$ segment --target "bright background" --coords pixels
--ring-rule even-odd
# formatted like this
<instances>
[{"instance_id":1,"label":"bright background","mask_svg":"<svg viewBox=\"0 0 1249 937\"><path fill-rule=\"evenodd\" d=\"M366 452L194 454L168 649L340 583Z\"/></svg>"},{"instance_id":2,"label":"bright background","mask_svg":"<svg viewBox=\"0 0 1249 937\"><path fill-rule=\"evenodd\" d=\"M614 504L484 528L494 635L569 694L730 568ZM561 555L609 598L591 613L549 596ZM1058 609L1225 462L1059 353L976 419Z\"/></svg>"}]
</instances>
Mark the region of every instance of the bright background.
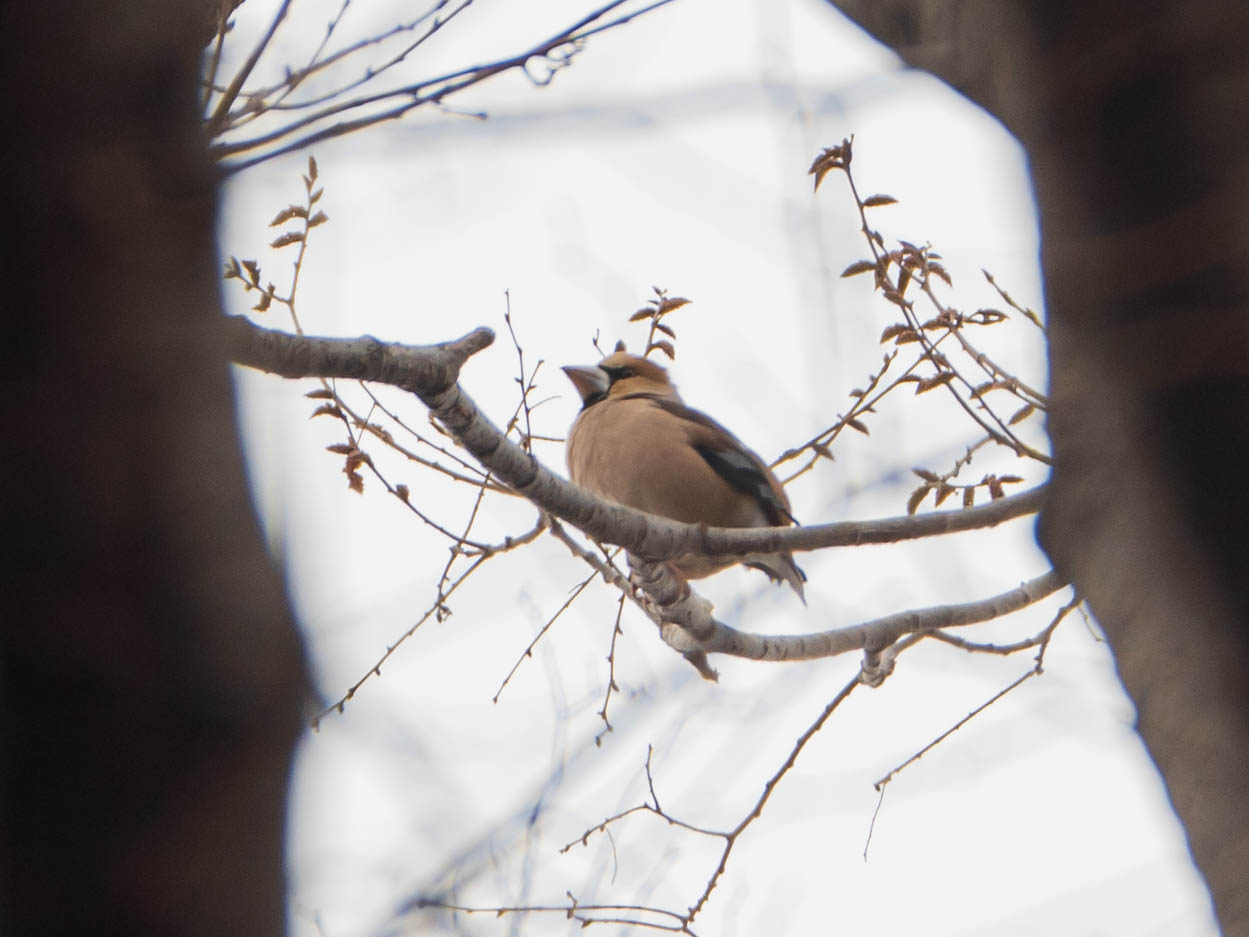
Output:
<instances>
[{"instance_id":1,"label":"bright background","mask_svg":"<svg viewBox=\"0 0 1249 937\"><path fill-rule=\"evenodd\" d=\"M315 229L299 285L300 317L307 332L430 344L487 324L499 337L465 367L462 384L499 424L515 409L517 358L503 321L506 291L527 364L541 359L535 431L561 437L579 406L558 365L596 361L592 340L641 342L645 330L625 321L660 285L694 302L669 319L679 336L673 374L689 404L710 411L768 459L830 425L881 360L880 331L894 319L865 277L842 281L839 271L866 253L843 176L832 174L815 196L806 169L819 150L853 134L858 189L900 199L871 217L887 237L932 243L955 278L951 302L965 310L1002 305L979 273L985 267L1019 300L1042 310L1036 223L1024 154L997 123L928 76L913 72L819 0L681 0L596 38L545 88L511 72L450 100L449 110L489 112L487 121L428 110L316 148L329 224ZM645 796L648 745L661 804L686 822L727 830L744 817L797 738L860 665L857 658L777 665L718 659L719 685L705 683L629 608L617 646L610 733L596 746L615 606L613 591L597 583L550 631L498 698L499 685L535 634L589 571L550 538L492 561L451 599L452 617L422 626L344 708L303 739L292 786L289 857L294 935L545 934L577 931L563 916L397 914L410 897L437 894L480 907L607 902L685 909L702 891L720 846L639 815L561 856L558 848ZM1030 681L909 768L888 787L865 862L864 847L877 798L872 783L1030 667L1032 657L990 658L936 645L910 650L881 690L859 689L809 746L736 850L694 929L700 935L852 933L950 935L1208 935L1216 932L1207 898L1096 628L1073 614L1056 633L1042 678ZM317 386L239 370L240 410L257 503L287 574L323 704L339 698L431 604L447 545L368 478L364 497L347 490L340 459L323 451L343 434L301 395ZM752 631L813 632L915 607L970 600L1005 590L1046 569L1026 519L997 530L932 542L807 554L808 608L751 571L728 571L698 585L724 622ZM796 516L807 523L902 514L916 465L943 472L977 436L939 392L916 398L902 393L870 420L872 436L843 433L825 465L790 486ZM407 80L514 53L585 14L585 0L522 4L480 0L413 58ZM250 168L229 182L219 235L223 253L255 258L284 291L294 251L268 252L270 217L302 196L303 153ZM258 74L304 61L341 3L296 3ZM462 530L473 494L391 460L384 471L440 523ZM1041 333L1023 321L991 330L985 347L1033 384L1045 383ZM526 504L493 498L473 536L496 541L529 528L536 514ZM350 6L336 37L362 37L415 15L405 3ZM1038 632L1065 597L965 635L1003 642ZM226 60L239 61L272 15L274 3L246 0ZM389 394L407 422L430 433L419 402ZM984 452L969 475L1015 470L1012 462ZM241 314L255 300L228 283L227 304ZM562 445L542 444L538 457L562 471ZM276 309L261 323L289 327Z\"/></svg>"}]
</instances>

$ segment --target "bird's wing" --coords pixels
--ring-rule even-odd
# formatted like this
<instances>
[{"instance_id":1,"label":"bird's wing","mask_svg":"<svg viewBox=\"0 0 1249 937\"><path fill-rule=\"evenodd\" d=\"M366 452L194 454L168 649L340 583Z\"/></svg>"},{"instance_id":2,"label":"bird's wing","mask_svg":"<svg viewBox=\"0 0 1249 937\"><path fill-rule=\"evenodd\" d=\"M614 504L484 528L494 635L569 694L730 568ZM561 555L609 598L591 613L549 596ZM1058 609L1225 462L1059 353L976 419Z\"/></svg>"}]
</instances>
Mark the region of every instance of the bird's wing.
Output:
<instances>
[{"instance_id":1,"label":"bird's wing","mask_svg":"<svg viewBox=\"0 0 1249 937\"><path fill-rule=\"evenodd\" d=\"M712 469L734 489L752 497L761 507L772 525L781 526L787 523L798 524L790 511L788 499L776 478L760 457L741 442L726 428L705 414L691 408L674 398L648 394L631 396L646 397L656 406L690 425L690 441L694 448Z\"/></svg>"}]
</instances>

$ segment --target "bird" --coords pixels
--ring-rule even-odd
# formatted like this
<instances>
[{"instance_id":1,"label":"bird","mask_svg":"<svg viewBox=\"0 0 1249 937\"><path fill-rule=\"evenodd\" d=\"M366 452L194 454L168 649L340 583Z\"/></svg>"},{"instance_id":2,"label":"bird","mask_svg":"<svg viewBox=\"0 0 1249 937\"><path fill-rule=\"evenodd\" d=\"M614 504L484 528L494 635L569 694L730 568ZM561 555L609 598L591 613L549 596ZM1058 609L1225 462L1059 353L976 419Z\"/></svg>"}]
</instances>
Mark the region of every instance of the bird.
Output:
<instances>
[{"instance_id":1,"label":"bird","mask_svg":"<svg viewBox=\"0 0 1249 937\"><path fill-rule=\"evenodd\" d=\"M631 355L621 345L594 366L567 366L562 369L579 393L583 405L569 432L566 447L567 466L573 482L612 502L687 523L724 527L760 527L796 524L786 492L765 462L719 422L684 403L664 367L649 358ZM754 553L741 557L712 557L688 553L669 562L682 579L702 578L737 563L764 571L775 583L788 583L805 604L803 583L807 578L788 550L774 553Z\"/></svg>"}]
</instances>

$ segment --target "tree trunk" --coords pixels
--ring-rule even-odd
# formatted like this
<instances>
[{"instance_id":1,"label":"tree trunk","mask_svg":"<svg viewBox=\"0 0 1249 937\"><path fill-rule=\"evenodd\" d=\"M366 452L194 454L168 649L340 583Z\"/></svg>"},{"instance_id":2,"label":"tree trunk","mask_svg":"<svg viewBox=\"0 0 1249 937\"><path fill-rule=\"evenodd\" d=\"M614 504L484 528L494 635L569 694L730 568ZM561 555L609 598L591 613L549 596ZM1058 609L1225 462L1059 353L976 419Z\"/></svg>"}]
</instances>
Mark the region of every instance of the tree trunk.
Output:
<instances>
[{"instance_id":1,"label":"tree trunk","mask_svg":"<svg viewBox=\"0 0 1249 937\"><path fill-rule=\"evenodd\" d=\"M0 571L4 607L0 672L4 749L0 933L36 935L277 935L285 930L283 840L287 776L304 690L303 662L280 582L259 537L239 454L229 371L219 333L219 277L214 249L215 183L197 118L199 55L205 36L203 11L181 0L57 1L6 5L2 61L6 145L0 187L8 231L4 256L3 421L6 435L4 531L12 552Z\"/></svg>"}]
</instances>

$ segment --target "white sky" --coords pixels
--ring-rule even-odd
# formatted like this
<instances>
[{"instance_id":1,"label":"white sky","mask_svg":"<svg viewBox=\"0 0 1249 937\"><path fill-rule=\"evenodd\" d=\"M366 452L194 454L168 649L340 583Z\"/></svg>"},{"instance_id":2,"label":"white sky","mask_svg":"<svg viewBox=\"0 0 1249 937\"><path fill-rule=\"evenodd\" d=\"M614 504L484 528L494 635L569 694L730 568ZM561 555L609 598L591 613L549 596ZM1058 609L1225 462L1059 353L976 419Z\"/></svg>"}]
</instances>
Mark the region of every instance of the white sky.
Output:
<instances>
[{"instance_id":1,"label":"white sky","mask_svg":"<svg viewBox=\"0 0 1249 937\"><path fill-rule=\"evenodd\" d=\"M1041 310L1036 224L1022 152L997 124L929 77L901 71L896 60L818 0L682 0L596 39L546 88L509 74L453 100L455 109L489 111L487 122L429 112L315 149L331 223L315 230L298 297L307 331L427 344L488 324L499 338L466 366L463 385L498 423L516 406L516 355L504 327L505 289L528 363L541 359L538 431L562 436L579 405L557 366L596 360L590 339L641 341L645 332L624 322L658 284L695 301L671 319L679 337L673 373L688 403L712 412L768 459L832 422L884 353L877 336L894 319L864 278L840 281L839 271L865 253L843 178L831 175L814 197L806 169L819 148L853 134L860 193L887 192L901 201L872 216L886 236L933 244L946 258L961 309L1001 305L978 273L985 266L1019 299ZM718 659L719 685L702 680L631 610L617 648L611 734L596 748L615 599L600 583L553 628L494 705L497 687L535 633L588 571L553 539L493 561L451 600L452 618L422 627L344 709L304 740L294 782L289 846L293 934L567 934L577 926L558 915L393 918L406 898L455 885L458 901L479 906L608 902L684 908L700 895L719 847L643 816L562 856L557 848L644 796L647 745L664 807L690 823L728 829L742 818L801 733L859 666L856 658L781 665ZM1213 935L1209 905L1103 646L1075 615L1058 630L1041 679L1031 681L901 774L888 788L866 863L862 854L880 777L1027 669L1031 658L992 659L937 645L909 651L881 690L859 689L813 741L738 847L694 930L700 934ZM447 549L370 478L363 498L347 490L337 458L323 452L342 432L300 396L315 386L240 371L241 410L257 499L288 574L321 695L332 701L360 678L431 602ZM1004 590L1045 570L1028 521L951 541L807 554L808 608L748 571L729 571L698 585L726 622L754 631L811 632L913 607L969 600ZM975 436L938 393L889 403L871 422L872 436L842 435L834 462L790 486L797 517L812 522L902 514L916 464L943 471ZM404 74L419 77L517 50L588 11L589 2L506 3L480 0ZM302 153L245 172L228 186L220 233L223 253L255 258L283 290L294 254L265 251L270 217L301 195ZM391 459L384 470L445 526L463 527L469 496ZM340 3L296 3L265 68L302 60ZM1036 331L1023 323L988 345L1023 377L1042 385L1045 366ZM531 508L493 498L475 535L493 541L532 524ZM1055 603L966 633L975 640L1006 641L1038 632ZM414 13L399 3L351 6L343 35L363 35ZM250 0L239 10L237 37L252 36L274 5ZM428 427L420 404L390 394L409 424ZM970 474L1013 470L1005 458L983 456ZM562 472L562 446L546 444L538 456ZM236 312L250 303L227 283Z\"/></svg>"}]
</instances>

